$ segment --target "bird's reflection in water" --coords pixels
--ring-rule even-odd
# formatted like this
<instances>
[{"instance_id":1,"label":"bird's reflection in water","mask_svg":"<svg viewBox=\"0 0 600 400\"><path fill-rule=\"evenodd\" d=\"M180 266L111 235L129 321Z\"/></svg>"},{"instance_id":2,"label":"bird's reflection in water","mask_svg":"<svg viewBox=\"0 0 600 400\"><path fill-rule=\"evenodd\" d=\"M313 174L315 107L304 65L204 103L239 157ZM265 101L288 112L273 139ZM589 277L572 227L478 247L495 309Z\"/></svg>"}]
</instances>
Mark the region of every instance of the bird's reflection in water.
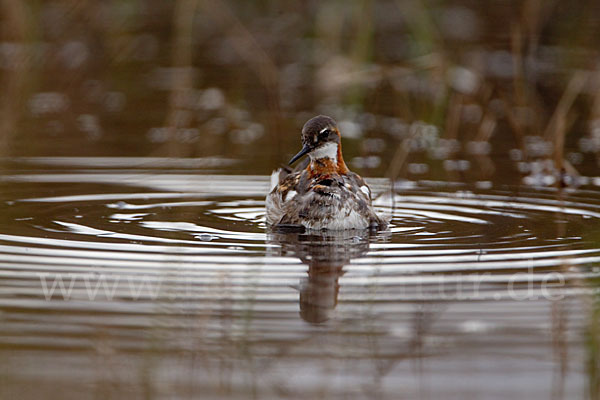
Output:
<instances>
[{"instance_id":1,"label":"bird's reflection in water","mask_svg":"<svg viewBox=\"0 0 600 400\"><path fill-rule=\"evenodd\" d=\"M350 260L365 255L369 249L369 242L370 236L368 231L349 230L336 232L287 233L273 232L269 233L268 239L271 244L279 244L278 255L298 257L304 264L308 265L308 277L301 280L299 287L300 297L300 316L307 322L317 324L322 323L330 319L332 312L337 305L339 288L339 277L343 275L343 267L348 264Z\"/></svg>"}]
</instances>

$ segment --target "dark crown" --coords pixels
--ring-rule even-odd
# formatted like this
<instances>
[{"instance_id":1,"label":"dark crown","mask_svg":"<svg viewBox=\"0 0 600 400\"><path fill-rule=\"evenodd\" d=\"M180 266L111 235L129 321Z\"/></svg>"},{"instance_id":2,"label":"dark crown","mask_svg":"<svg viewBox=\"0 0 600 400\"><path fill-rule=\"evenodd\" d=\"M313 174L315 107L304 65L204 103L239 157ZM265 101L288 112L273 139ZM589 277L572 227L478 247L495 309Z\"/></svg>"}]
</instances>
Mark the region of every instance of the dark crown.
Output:
<instances>
[{"instance_id":1,"label":"dark crown","mask_svg":"<svg viewBox=\"0 0 600 400\"><path fill-rule=\"evenodd\" d=\"M303 143L313 146L318 142L322 143L328 141L337 141L339 138L338 130L336 121L333 118L323 115L315 116L304 124L302 131L302 139Z\"/></svg>"}]
</instances>

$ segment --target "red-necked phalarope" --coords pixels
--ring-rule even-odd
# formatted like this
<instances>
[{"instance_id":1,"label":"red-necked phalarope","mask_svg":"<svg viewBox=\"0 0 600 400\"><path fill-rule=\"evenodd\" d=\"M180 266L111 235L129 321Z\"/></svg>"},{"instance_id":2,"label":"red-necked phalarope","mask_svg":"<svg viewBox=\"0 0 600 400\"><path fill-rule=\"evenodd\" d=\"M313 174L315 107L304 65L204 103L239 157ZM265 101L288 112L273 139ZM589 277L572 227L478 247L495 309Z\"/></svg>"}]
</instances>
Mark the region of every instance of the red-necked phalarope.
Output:
<instances>
[{"instance_id":1,"label":"red-necked phalarope","mask_svg":"<svg viewBox=\"0 0 600 400\"><path fill-rule=\"evenodd\" d=\"M269 225L282 225L303 226L308 229L321 230L370 229L384 229L387 223L376 214L371 205L371 190L362 178L348 169L342 157L340 132L335 121L331 117L321 115L310 119L302 129L302 150L291 159L290 165L307 153L311 160L306 167L290 171L276 170L271 177L272 190L266 197L266 220Z\"/></svg>"}]
</instances>

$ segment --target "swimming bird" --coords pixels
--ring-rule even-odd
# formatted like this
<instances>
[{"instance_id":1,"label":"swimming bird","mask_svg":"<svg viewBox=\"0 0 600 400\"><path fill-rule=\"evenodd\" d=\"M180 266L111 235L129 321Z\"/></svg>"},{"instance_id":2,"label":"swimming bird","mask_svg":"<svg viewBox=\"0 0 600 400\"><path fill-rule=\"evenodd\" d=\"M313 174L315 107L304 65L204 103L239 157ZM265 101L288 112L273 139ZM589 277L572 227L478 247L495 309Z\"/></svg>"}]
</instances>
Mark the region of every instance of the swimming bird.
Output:
<instances>
[{"instance_id":1,"label":"swimming bird","mask_svg":"<svg viewBox=\"0 0 600 400\"><path fill-rule=\"evenodd\" d=\"M306 154L310 160L294 170L278 170L273 173L271 179L272 189L266 198L266 221L271 226L299 226L313 230L382 229L386 227L386 222L376 214L372 206L372 192L366 182L357 174L350 171L344 161L342 154L340 131L335 120L328 116L320 115L307 121L302 130L302 150L289 161L289 166Z\"/></svg>"}]
</instances>

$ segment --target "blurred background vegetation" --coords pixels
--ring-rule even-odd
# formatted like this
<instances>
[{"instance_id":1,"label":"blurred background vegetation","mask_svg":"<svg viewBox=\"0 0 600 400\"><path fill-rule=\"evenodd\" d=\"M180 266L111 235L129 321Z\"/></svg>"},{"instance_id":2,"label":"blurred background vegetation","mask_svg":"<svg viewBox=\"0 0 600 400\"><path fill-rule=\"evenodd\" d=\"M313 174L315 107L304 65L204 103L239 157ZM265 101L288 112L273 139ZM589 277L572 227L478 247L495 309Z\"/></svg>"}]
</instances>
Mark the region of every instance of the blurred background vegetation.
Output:
<instances>
[{"instance_id":1,"label":"blurred background vegetation","mask_svg":"<svg viewBox=\"0 0 600 400\"><path fill-rule=\"evenodd\" d=\"M341 125L346 160L355 171L371 176L476 182L484 187L498 183L543 185L595 183L600 145L600 3L596 0L565 1L551 0L399 0L305 1L301 2L201 0L42 1L0 0L0 154L5 157L42 156L121 156L218 157L235 161L220 172L267 174L298 150L302 123L319 112L333 116Z\"/></svg>"},{"instance_id":2,"label":"blurred background vegetation","mask_svg":"<svg viewBox=\"0 0 600 400\"><path fill-rule=\"evenodd\" d=\"M541 186L572 185L600 186L600 0L348 0L287 2L272 0L106 0L0 0L0 166L19 157L152 157L203 158L203 172L268 174L300 149L300 129L306 120L319 113L331 115L340 122L346 160L352 169L366 176L386 176L399 179L468 182L484 189L501 184ZM589 398L600 398L600 312L594 312L590 319L588 335ZM592 306L600 310L597 297Z\"/></svg>"}]
</instances>

